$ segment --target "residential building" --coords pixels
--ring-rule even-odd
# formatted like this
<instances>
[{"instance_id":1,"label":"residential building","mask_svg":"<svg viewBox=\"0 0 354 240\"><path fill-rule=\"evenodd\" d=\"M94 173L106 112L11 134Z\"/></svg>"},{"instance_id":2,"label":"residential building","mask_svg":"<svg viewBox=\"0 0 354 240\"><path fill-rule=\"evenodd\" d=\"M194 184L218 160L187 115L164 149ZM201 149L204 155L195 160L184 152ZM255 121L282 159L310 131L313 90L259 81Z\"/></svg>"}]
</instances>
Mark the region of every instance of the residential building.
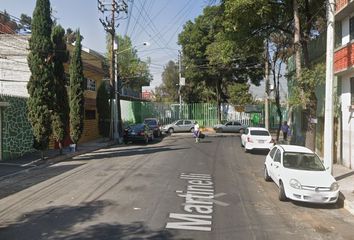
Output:
<instances>
[{"instance_id":1,"label":"residential building","mask_svg":"<svg viewBox=\"0 0 354 240\"><path fill-rule=\"evenodd\" d=\"M338 80L338 84L341 86L340 99L341 116L342 142L341 154L342 156L342 164L354 170L354 0L336 0L335 21L339 24L340 34L340 46L335 49L334 56L334 73Z\"/></svg>"},{"instance_id":2,"label":"residential building","mask_svg":"<svg viewBox=\"0 0 354 240\"><path fill-rule=\"evenodd\" d=\"M31 75L27 62L27 58L29 51L28 41L30 37L29 35L5 34L0 34L0 111L2 122L0 122L0 146L2 146L0 159L11 159L20 156L29 151L33 151L33 138L26 114L26 102L29 95L27 89L27 84ZM84 93L85 101L84 109L85 107L84 129L79 143L86 142L100 137L98 130L98 119L96 105L96 96L98 87L104 79L106 74L102 67L104 56L92 50L82 47L82 54L83 68L85 79L85 84L86 88ZM74 46L67 44L68 51L73 52ZM69 73L69 63L65 63L65 71ZM57 147L53 140L49 147ZM66 145L70 143L69 137L65 142ZM15 126L20 127L15 131L13 131ZM24 126L29 127L25 132ZM12 117L17 113L17 118Z\"/></svg>"}]
</instances>

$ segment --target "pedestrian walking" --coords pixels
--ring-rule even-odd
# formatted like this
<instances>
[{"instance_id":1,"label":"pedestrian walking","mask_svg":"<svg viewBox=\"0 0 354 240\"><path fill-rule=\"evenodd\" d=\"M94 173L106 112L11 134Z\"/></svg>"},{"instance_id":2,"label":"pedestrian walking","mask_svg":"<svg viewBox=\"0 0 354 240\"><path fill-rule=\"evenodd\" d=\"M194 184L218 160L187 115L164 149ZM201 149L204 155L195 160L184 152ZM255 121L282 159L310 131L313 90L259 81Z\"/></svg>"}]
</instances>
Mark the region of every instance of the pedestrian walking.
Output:
<instances>
[{"instance_id":1,"label":"pedestrian walking","mask_svg":"<svg viewBox=\"0 0 354 240\"><path fill-rule=\"evenodd\" d=\"M281 125L281 130L283 134L283 140L286 141L287 141L287 139L290 129L289 124L288 126L287 121L284 121L282 127Z\"/></svg>"},{"instance_id":2,"label":"pedestrian walking","mask_svg":"<svg viewBox=\"0 0 354 240\"><path fill-rule=\"evenodd\" d=\"M199 143L200 139L199 136L200 138L200 130L199 125L197 121L195 121L194 128L194 135L196 139L196 143Z\"/></svg>"}]
</instances>

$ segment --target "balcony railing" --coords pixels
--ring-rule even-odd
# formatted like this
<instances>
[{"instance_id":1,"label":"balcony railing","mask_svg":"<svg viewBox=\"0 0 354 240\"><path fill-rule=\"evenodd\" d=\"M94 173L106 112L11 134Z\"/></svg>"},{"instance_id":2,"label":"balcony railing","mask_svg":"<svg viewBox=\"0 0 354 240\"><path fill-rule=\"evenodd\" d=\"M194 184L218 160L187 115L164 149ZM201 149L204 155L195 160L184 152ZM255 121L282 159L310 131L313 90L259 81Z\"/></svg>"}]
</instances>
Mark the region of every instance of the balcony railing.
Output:
<instances>
[{"instance_id":1,"label":"balcony railing","mask_svg":"<svg viewBox=\"0 0 354 240\"><path fill-rule=\"evenodd\" d=\"M352 14L354 10L354 0L336 0L336 4L335 19L336 21L340 21L346 17Z\"/></svg>"},{"instance_id":2,"label":"balcony railing","mask_svg":"<svg viewBox=\"0 0 354 240\"><path fill-rule=\"evenodd\" d=\"M340 11L342 9L347 5L349 0L336 0L336 12Z\"/></svg>"}]
</instances>

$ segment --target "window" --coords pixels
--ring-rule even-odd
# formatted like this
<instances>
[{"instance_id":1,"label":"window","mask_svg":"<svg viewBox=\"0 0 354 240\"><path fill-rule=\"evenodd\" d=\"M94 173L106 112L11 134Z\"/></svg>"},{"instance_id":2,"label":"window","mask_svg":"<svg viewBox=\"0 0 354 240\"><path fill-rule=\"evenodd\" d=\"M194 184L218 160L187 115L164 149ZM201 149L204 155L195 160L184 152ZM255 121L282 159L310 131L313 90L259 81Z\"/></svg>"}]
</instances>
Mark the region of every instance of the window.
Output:
<instances>
[{"instance_id":1,"label":"window","mask_svg":"<svg viewBox=\"0 0 354 240\"><path fill-rule=\"evenodd\" d=\"M232 122L229 122L224 125L228 126L231 126L232 124Z\"/></svg>"},{"instance_id":2,"label":"window","mask_svg":"<svg viewBox=\"0 0 354 240\"><path fill-rule=\"evenodd\" d=\"M183 120L179 120L181 121L176 122L176 125L183 125Z\"/></svg>"},{"instance_id":3,"label":"window","mask_svg":"<svg viewBox=\"0 0 354 240\"><path fill-rule=\"evenodd\" d=\"M275 153L277 149L277 147L275 147L271 150L270 155L270 157L273 158Z\"/></svg>"},{"instance_id":4,"label":"window","mask_svg":"<svg viewBox=\"0 0 354 240\"><path fill-rule=\"evenodd\" d=\"M351 104L353 107L354 103L354 77L350 79L350 83L351 95Z\"/></svg>"},{"instance_id":5,"label":"window","mask_svg":"<svg viewBox=\"0 0 354 240\"><path fill-rule=\"evenodd\" d=\"M354 38L354 17L351 17L349 21L349 26L350 36L350 40L353 40Z\"/></svg>"},{"instance_id":6,"label":"window","mask_svg":"<svg viewBox=\"0 0 354 240\"><path fill-rule=\"evenodd\" d=\"M95 120L96 118L96 111L94 110L85 110L85 119L88 120Z\"/></svg>"},{"instance_id":7,"label":"window","mask_svg":"<svg viewBox=\"0 0 354 240\"><path fill-rule=\"evenodd\" d=\"M235 122L234 125L240 126L242 124L239 122Z\"/></svg>"},{"instance_id":8,"label":"window","mask_svg":"<svg viewBox=\"0 0 354 240\"><path fill-rule=\"evenodd\" d=\"M252 135L263 136L269 136L270 135L268 131L260 130L252 130L250 134Z\"/></svg>"},{"instance_id":9,"label":"window","mask_svg":"<svg viewBox=\"0 0 354 240\"><path fill-rule=\"evenodd\" d=\"M88 78L86 78L86 88L87 90L96 91L96 81Z\"/></svg>"},{"instance_id":10,"label":"window","mask_svg":"<svg viewBox=\"0 0 354 240\"><path fill-rule=\"evenodd\" d=\"M273 161L275 162L279 162L280 164L281 160L281 153L279 149L275 154Z\"/></svg>"},{"instance_id":11,"label":"window","mask_svg":"<svg viewBox=\"0 0 354 240\"><path fill-rule=\"evenodd\" d=\"M192 123L192 122L187 120L186 122L185 120L185 125L193 124Z\"/></svg>"}]
</instances>

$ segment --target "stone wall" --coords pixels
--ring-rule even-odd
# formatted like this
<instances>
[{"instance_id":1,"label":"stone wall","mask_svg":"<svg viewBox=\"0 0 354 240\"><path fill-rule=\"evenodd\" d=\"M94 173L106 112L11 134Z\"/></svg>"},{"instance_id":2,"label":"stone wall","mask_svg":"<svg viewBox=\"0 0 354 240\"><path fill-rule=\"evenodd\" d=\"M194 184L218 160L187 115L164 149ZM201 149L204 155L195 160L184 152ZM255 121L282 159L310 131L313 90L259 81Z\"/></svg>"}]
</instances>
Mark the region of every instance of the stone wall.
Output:
<instances>
[{"instance_id":1,"label":"stone wall","mask_svg":"<svg viewBox=\"0 0 354 240\"><path fill-rule=\"evenodd\" d=\"M17 158L29 152L35 151L33 148L33 135L31 126L27 118L27 100L26 98L7 96L0 96L1 100L10 104L10 106L3 108L2 115L2 160L9 160Z\"/></svg>"}]
</instances>

